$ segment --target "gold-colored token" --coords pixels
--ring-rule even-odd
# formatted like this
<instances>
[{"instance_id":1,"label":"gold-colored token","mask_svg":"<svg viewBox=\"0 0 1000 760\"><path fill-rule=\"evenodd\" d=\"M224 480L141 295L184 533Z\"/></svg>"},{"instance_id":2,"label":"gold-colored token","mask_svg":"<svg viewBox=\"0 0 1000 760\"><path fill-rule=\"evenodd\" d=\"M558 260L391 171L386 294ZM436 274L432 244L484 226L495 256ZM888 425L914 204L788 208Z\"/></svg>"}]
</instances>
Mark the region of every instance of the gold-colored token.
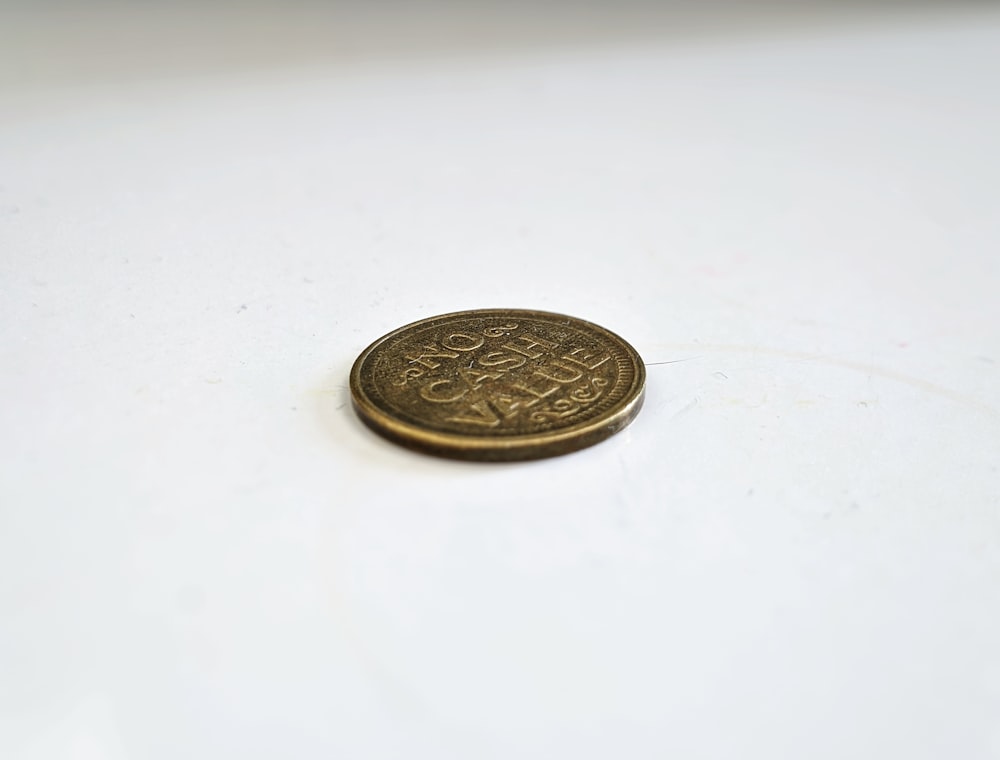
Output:
<instances>
[{"instance_id":1,"label":"gold-colored token","mask_svg":"<svg viewBox=\"0 0 1000 760\"><path fill-rule=\"evenodd\" d=\"M369 427L393 441L437 455L474 460L520 460L553 456L584 448L607 438L631 422L641 407L645 383L645 366L635 349L615 334L592 323L559 314L524 310L494 309L453 313L422 320L395 330L366 348L352 367L350 385L356 412Z\"/></svg>"}]
</instances>

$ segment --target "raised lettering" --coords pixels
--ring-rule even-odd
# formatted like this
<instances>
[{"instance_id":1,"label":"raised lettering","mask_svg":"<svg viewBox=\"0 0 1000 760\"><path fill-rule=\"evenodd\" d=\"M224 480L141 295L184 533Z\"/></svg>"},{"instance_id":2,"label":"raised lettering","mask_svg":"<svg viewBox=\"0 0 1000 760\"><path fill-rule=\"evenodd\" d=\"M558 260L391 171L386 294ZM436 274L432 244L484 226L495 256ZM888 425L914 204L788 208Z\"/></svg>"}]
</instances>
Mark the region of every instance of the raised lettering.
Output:
<instances>
[{"instance_id":1,"label":"raised lettering","mask_svg":"<svg viewBox=\"0 0 1000 760\"><path fill-rule=\"evenodd\" d=\"M573 363L592 371L606 362L610 359L609 355L601 355L593 353L587 353L588 349L578 348L564 355L562 359Z\"/></svg>"},{"instance_id":2,"label":"raised lettering","mask_svg":"<svg viewBox=\"0 0 1000 760\"><path fill-rule=\"evenodd\" d=\"M546 351L537 351L534 349L543 348L550 351L558 346L559 344L530 335L522 335L516 337L511 342L504 344L503 348L513 351L530 359L540 358Z\"/></svg>"},{"instance_id":3,"label":"raised lettering","mask_svg":"<svg viewBox=\"0 0 1000 760\"><path fill-rule=\"evenodd\" d=\"M570 417L596 401L602 396L604 388L608 386L609 381L599 377L595 377L590 380L590 385L585 384L574 389L570 392L568 398L560 398L549 405L538 409L531 414L530 421L538 423L542 423Z\"/></svg>"},{"instance_id":4,"label":"raised lettering","mask_svg":"<svg viewBox=\"0 0 1000 760\"><path fill-rule=\"evenodd\" d=\"M441 341L444 347L453 351L460 351L465 352L474 350L482 346L485 342L483 337L470 335L463 333L453 333Z\"/></svg>"},{"instance_id":5,"label":"raised lettering","mask_svg":"<svg viewBox=\"0 0 1000 760\"><path fill-rule=\"evenodd\" d=\"M457 371L469 387L474 389L485 380L495 380L503 377L504 372L500 371L489 372L477 370L473 368L460 367Z\"/></svg>"},{"instance_id":6,"label":"raised lettering","mask_svg":"<svg viewBox=\"0 0 1000 760\"><path fill-rule=\"evenodd\" d=\"M506 419L516 415L524 403L524 398L515 398L508 394L503 393L491 400L493 405Z\"/></svg>"},{"instance_id":7,"label":"raised lettering","mask_svg":"<svg viewBox=\"0 0 1000 760\"><path fill-rule=\"evenodd\" d=\"M424 374L424 370L418 367L409 367L403 371L399 380L394 383L397 386L405 386L407 383L409 378L414 378L419 377Z\"/></svg>"},{"instance_id":8,"label":"raised lettering","mask_svg":"<svg viewBox=\"0 0 1000 760\"><path fill-rule=\"evenodd\" d=\"M493 351L478 359L478 364L485 367L502 367L506 370L512 370L521 367L526 363L526 359L519 356L511 356L499 351ZM513 366L505 367L502 366L510 363Z\"/></svg>"},{"instance_id":9,"label":"raised lettering","mask_svg":"<svg viewBox=\"0 0 1000 760\"><path fill-rule=\"evenodd\" d=\"M486 427L495 427L500 424L500 418L484 399L468 406L474 414L468 415L457 415L446 418L450 421L468 424L478 425Z\"/></svg>"},{"instance_id":10,"label":"raised lettering","mask_svg":"<svg viewBox=\"0 0 1000 760\"><path fill-rule=\"evenodd\" d=\"M518 383L512 387L536 397L529 402L524 406L530 406L547 397L558 390L561 387L559 383L553 383L550 387L543 389L537 387L533 388L526 384ZM549 379L535 371L531 377L540 376L544 379Z\"/></svg>"},{"instance_id":11,"label":"raised lettering","mask_svg":"<svg viewBox=\"0 0 1000 760\"><path fill-rule=\"evenodd\" d=\"M428 401L435 403L451 403L459 400L467 394L468 389L463 389L453 395L440 395L434 390L440 386L449 384L455 381L448 379L431 381L420 388L419 394L423 398Z\"/></svg>"},{"instance_id":12,"label":"raised lettering","mask_svg":"<svg viewBox=\"0 0 1000 760\"><path fill-rule=\"evenodd\" d=\"M583 376L583 372L575 368L567 366L557 361L553 361L544 367L537 370L535 374L539 375L547 379L563 384L571 383L577 381Z\"/></svg>"},{"instance_id":13,"label":"raised lettering","mask_svg":"<svg viewBox=\"0 0 1000 760\"><path fill-rule=\"evenodd\" d=\"M441 358L457 358L459 354L449 351L443 351L435 344L430 344L423 347L423 352L415 357L408 354L404 357L412 364L419 364L429 369L435 369L439 367L441 363L430 361L428 359Z\"/></svg>"},{"instance_id":14,"label":"raised lettering","mask_svg":"<svg viewBox=\"0 0 1000 760\"><path fill-rule=\"evenodd\" d=\"M483 335L487 337L494 338L504 337L512 331L517 329L518 325L514 322L513 324L503 325L495 327L491 327L483 329Z\"/></svg>"}]
</instances>

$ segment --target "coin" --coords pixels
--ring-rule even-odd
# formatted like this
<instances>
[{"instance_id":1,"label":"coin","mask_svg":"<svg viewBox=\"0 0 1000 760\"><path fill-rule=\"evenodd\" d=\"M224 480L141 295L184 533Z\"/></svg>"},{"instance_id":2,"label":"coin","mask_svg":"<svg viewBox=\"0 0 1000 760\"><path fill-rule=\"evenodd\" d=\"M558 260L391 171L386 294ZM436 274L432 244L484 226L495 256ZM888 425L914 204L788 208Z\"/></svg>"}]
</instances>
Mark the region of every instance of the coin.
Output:
<instances>
[{"instance_id":1,"label":"coin","mask_svg":"<svg viewBox=\"0 0 1000 760\"><path fill-rule=\"evenodd\" d=\"M537 311L506 309L488 309L451 313L412 323L387 334L365 349L352 366L350 385L355 411L368 426L390 440L426 452L459 459L502 461L542 458L566 453L598 443L628 425L639 411L644 396L645 368L637 351L616 334L589 322L564 315Z\"/></svg>"}]
</instances>

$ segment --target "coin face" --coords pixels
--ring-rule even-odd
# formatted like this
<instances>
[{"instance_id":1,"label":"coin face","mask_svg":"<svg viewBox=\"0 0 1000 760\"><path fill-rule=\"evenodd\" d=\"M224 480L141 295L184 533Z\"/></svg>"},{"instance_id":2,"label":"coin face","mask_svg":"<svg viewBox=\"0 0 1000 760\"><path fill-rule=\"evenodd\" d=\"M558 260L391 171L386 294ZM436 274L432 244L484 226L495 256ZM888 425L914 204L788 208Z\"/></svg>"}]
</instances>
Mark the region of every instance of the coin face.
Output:
<instances>
[{"instance_id":1,"label":"coin face","mask_svg":"<svg viewBox=\"0 0 1000 760\"><path fill-rule=\"evenodd\" d=\"M393 441L427 452L453 458L497 461L541 458L573 451L599 442L626 426L638 413L644 394L645 368L637 352L620 337L592 323L559 314L522 310L497 309L459 312L430 318L400 328L373 343L358 357L351 371L350 385L355 409L366 425Z\"/></svg>"}]
</instances>

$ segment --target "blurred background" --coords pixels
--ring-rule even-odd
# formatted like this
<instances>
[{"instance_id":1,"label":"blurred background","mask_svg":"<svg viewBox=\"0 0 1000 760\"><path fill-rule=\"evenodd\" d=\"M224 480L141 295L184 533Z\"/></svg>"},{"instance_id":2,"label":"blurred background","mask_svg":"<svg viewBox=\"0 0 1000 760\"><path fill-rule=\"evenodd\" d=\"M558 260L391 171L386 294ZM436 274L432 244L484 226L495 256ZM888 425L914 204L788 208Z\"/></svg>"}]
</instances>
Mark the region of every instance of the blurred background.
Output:
<instances>
[{"instance_id":1,"label":"blurred background","mask_svg":"<svg viewBox=\"0 0 1000 760\"><path fill-rule=\"evenodd\" d=\"M928 16L946 20L995 5L989 0L840 0L625 0L613 3L596 0L498 1L381 0L374 2L266 2L156 2L149 0L110 2L67 2L4 0L2 37L5 65L1 81L7 85L46 85L186 76L244 69L256 70L310 64L344 67L438 57L453 58L519 54L585 45L607 46L650 43L682 45L749 35L785 35L809 29L833 29L848 24L891 24Z\"/></svg>"}]
</instances>

